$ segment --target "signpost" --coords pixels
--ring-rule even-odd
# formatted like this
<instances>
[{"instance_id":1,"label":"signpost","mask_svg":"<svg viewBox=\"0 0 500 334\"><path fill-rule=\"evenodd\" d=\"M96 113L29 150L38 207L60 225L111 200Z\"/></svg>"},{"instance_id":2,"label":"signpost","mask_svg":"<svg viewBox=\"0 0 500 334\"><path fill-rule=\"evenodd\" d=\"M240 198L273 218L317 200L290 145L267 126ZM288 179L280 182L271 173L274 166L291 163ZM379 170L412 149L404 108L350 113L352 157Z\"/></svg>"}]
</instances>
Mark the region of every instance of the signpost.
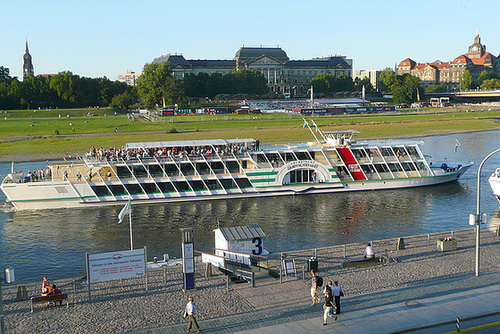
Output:
<instances>
[{"instance_id":1,"label":"signpost","mask_svg":"<svg viewBox=\"0 0 500 334\"><path fill-rule=\"evenodd\" d=\"M182 233L182 245L183 267L183 291L194 289L195 288L194 275L194 251L193 234L194 228L181 228L180 230Z\"/></svg>"}]
</instances>

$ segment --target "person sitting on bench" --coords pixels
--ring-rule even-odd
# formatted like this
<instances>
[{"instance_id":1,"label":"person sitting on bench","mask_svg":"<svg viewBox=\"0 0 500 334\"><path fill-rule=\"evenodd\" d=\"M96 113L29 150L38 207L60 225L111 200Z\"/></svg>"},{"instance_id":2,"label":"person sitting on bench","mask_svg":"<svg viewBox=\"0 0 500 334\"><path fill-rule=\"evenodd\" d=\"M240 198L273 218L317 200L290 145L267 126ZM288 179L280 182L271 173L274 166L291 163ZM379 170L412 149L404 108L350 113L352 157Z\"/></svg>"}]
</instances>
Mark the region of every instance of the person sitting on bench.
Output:
<instances>
[{"instance_id":1,"label":"person sitting on bench","mask_svg":"<svg viewBox=\"0 0 500 334\"><path fill-rule=\"evenodd\" d=\"M55 284L54 285L53 283L52 288L47 295L53 295L62 294L62 292L61 290L57 288ZM62 306L62 300L60 300L58 301L60 306ZM55 301L54 304L55 306Z\"/></svg>"},{"instance_id":2,"label":"person sitting on bench","mask_svg":"<svg viewBox=\"0 0 500 334\"><path fill-rule=\"evenodd\" d=\"M44 296L45 296L49 293L51 289L50 284L47 278L45 277L43 277L42 287L42 291L41 295Z\"/></svg>"},{"instance_id":3,"label":"person sitting on bench","mask_svg":"<svg viewBox=\"0 0 500 334\"><path fill-rule=\"evenodd\" d=\"M375 254L372 245L371 247L371 243L368 243L364 253L364 258L366 259L370 259L374 258Z\"/></svg>"}]
</instances>

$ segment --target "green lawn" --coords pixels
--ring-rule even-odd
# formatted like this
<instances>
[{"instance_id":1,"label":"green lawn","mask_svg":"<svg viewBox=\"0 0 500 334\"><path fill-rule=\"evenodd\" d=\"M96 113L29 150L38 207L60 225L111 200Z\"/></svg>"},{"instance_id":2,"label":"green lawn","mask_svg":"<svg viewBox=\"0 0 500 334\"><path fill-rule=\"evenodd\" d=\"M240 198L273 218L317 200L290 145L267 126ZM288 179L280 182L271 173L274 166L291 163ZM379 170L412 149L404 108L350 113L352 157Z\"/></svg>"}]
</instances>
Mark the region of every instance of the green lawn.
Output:
<instances>
[{"instance_id":1,"label":"green lawn","mask_svg":"<svg viewBox=\"0 0 500 334\"><path fill-rule=\"evenodd\" d=\"M85 109L37 110L4 111L0 115L0 156L30 155L57 154L73 154L87 151L91 146L102 147L123 146L126 142L210 139L223 138L258 138L262 143L311 141L312 137L308 129L303 128L302 116L286 114L234 115L189 115L166 117L163 122L154 123L128 120L125 112L102 108L89 110ZM318 116L306 117L313 120L324 130L342 130L351 129L360 131L357 139L406 137L480 130L499 129L500 110L467 112L457 109L447 108L443 109L427 109L423 111L385 114ZM174 128L178 133L170 133ZM90 112L92 117L86 116Z\"/></svg>"}]
</instances>

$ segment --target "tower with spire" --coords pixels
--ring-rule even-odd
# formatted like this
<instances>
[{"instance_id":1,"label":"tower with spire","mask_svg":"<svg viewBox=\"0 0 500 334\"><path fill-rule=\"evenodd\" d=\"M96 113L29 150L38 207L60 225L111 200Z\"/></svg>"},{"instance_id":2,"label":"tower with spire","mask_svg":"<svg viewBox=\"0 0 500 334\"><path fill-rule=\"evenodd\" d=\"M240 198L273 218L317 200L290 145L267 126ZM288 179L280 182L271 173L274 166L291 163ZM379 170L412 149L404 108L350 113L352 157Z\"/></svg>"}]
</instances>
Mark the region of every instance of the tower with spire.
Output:
<instances>
[{"instance_id":1,"label":"tower with spire","mask_svg":"<svg viewBox=\"0 0 500 334\"><path fill-rule=\"evenodd\" d=\"M32 62L32 58L29 52L28 43L26 39L26 48L25 53L23 57L24 61L23 68L23 79L25 79L28 77L34 77L34 68Z\"/></svg>"}]
</instances>

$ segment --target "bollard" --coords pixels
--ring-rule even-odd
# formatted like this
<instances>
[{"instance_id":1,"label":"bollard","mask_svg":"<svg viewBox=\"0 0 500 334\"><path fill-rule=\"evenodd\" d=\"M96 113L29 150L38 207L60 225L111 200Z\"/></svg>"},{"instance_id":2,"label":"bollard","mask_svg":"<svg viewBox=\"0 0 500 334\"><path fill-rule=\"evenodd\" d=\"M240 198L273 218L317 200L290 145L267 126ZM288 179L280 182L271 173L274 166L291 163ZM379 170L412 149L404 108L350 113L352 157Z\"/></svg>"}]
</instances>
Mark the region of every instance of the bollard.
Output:
<instances>
[{"instance_id":1,"label":"bollard","mask_svg":"<svg viewBox=\"0 0 500 334\"><path fill-rule=\"evenodd\" d=\"M457 332L460 332L460 319L458 316L456 319L456 326Z\"/></svg>"},{"instance_id":2,"label":"bollard","mask_svg":"<svg viewBox=\"0 0 500 334\"><path fill-rule=\"evenodd\" d=\"M251 274L251 280L252 288L255 288L255 272L252 271Z\"/></svg>"},{"instance_id":3,"label":"bollard","mask_svg":"<svg viewBox=\"0 0 500 334\"><path fill-rule=\"evenodd\" d=\"M496 235L498 237L500 237L500 223L498 226L497 224Z\"/></svg>"},{"instance_id":4,"label":"bollard","mask_svg":"<svg viewBox=\"0 0 500 334\"><path fill-rule=\"evenodd\" d=\"M397 250L401 250L405 249L405 245L404 238L398 238L397 246Z\"/></svg>"},{"instance_id":5,"label":"bollard","mask_svg":"<svg viewBox=\"0 0 500 334\"><path fill-rule=\"evenodd\" d=\"M206 264L205 273L205 277L212 277L212 267L211 263L207 262Z\"/></svg>"},{"instance_id":6,"label":"bollard","mask_svg":"<svg viewBox=\"0 0 500 334\"><path fill-rule=\"evenodd\" d=\"M344 243L343 250L343 255L345 259L346 257L346 246Z\"/></svg>"},{"instance_id":7,"label":"bollard","mask_svg":"<svg viewBox=\"0 0 500 334\"><path fill-rule=\"evenodd\" d=\"M227 279L226 285L227 289L227 292L229 292L230 279L229 275L226 275Z\"/></svg>"}]
</instances>

